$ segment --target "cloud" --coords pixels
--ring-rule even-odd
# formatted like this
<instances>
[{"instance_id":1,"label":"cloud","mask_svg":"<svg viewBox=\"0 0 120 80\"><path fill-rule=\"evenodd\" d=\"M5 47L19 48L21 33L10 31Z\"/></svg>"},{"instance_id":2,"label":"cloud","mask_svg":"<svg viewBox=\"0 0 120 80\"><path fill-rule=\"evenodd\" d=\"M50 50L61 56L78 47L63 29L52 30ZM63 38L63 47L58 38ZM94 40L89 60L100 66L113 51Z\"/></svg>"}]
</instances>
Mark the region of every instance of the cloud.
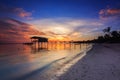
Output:
<instances>
[{"instance_id":1,"label":"cloud","mask_svg":"<svg viewBox=\"0 0 120 80\"><path fill-rule=\"evenodd\" d=\"M17 15L22 18L32 19L31 15L32 17L32 13L30 12L25 11L23 8L15 8L14 10Z\"/></svg>"},{"instance_id":2,"label":"cloud","mask_svg":"<svg viewBox=\"0 0 120 80\"><path fill-rule=\"evenodd\" d=\"M82 40L82 37L89 36L94 36L90 34L92 33L90 32L95 32L95 31L100 29L103 28L104 24L97 20L89 19L79 19L63 18L45 18L43 19L33 20L28 23L30 23L34 25L40 30L46 33L46 35L50 36L52 38L57 38L59 35L59 37L68 38L72 40L76 40L77 39Z\"/></svg>"},{"instance_id":3,"label":"cloud","mask_svg":"<svg viewBox=\"0 0 120 80\"><path fill-rule=\"evenodd\" d=\"M99 11L100 21L101 19L102 23L106 25L105 27L109 27L108 26L112 27L112 30L120 30L120 26L119 28L120 24L120 8L105 8L107 9L103 9Z\"/></svg>"},{"instance_id":4,"label":"cloud","mask_svg":"<svg viewBox=\"0 0 120 80\"><path fill-rule=\"evenodd\" d=\"M116 19L120 18L120 8L106 8L108 9L104 9L100 10L99 14L101 19L116 18L114 19Z\"/></svg>"},{"instance_id":5,"label":"cloud","mask_svg":"<svg viewBox=\"0 0 120 80\"><path fill-rule=\"evenodd\" d=\"M22 18L30 20L32 19L32 12L29 12L25 10L22 8L9 7L4 5L0 5L0 9L1 13L2 13L6 16L11 15L12 15ZM5 15L5 14L6 14L7 15Z\"/></svg>"},{"instance_id":6,"label":"cloud","mask_svg":"<svg viewBox=\"0 0 120 80\"><path fill-rule=\"evenodd\" d=\"M25 42L30 41L29 37L30 39L30 36L35 35L44 35L46 34L35 29L36 28L32 25L25 23L19 21L11 18L5 18L0 20L0 26L1 24L0 28L1 32L0 30L0 42Z\"/></svg>"}]
</instances>

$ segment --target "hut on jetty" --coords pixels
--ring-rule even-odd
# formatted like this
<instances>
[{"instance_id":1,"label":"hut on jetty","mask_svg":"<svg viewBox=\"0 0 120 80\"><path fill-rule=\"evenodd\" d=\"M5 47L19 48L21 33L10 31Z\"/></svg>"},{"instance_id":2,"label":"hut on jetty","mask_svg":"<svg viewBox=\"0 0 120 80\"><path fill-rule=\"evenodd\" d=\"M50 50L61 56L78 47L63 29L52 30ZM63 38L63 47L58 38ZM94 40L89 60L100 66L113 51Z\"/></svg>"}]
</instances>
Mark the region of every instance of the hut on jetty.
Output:
<instances>
[{"instance_id":1,"label":"hut on jetty","mask_svg":"<svg viewBox=\"0 0 120 80\"><path fill-rule=\"evenodd\" d=\"M36 48L38 43L38 49L47 48L48 44L48 38L36 36L34 36L29 39L31 39L31 43L35 44L35 46Z\"/></svg>"},{"instance_id":2,"label":"hut on jetty","mask_svg":"<svg viewBox=\"0 0 120 80\"><path fill-rule=\"evenodd\" d=\"M22 43L26 45L31 45L35 43L36 44L37 42L39 46L39 43L48 42L48 38L36 36L32 36L34 37L30 37L31 41L32 42Z\"/></svg>"},{"instance_id":3,"label":"hut on jetty","mask_svg":"<svg viewBox=\"0 0 120 80\"><path fill-rule=\"evenodd\" d=\"M48 42L48 38L43 37L33 36L32 38L31 36L31 41L33 42L37 42L35 41L40 42Z\"/></svg>"},{"instance_id":4,"label":"hut on jetty","mask_svg":"<svg viewBox=\"0 0 120 80\"><path fill-rule=\"evenodd\" d=\"M31 37L31 42L48 42L48 38L42 37L35 36Z\"/></svg>"}]
</instances>

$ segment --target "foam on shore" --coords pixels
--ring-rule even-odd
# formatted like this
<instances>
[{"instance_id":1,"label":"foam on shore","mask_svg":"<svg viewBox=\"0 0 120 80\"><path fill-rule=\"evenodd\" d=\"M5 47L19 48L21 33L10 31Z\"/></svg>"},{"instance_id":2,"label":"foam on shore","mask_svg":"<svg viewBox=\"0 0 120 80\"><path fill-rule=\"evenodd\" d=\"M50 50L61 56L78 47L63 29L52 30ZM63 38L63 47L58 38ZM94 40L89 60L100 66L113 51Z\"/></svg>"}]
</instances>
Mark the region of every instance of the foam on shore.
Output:
<instances>
[{"instance_id":1,"label":"foam on shore","mask_svg":"<svg viewBox=\"0 0 120 80\"><path fill-rule=\"evenodd\" d=\"M54 76L49 80L58 80L59 77L68 71L70 67L71 67L75 64L86 55L86 53L92 49L92 45L88 45L90 46L87 46L87 48L83 50L78 54L74 56L70 59L67 59L69 60L65 62L62 66L62 68L56 71L55 76Z\"/></svg>"}]
</instances>

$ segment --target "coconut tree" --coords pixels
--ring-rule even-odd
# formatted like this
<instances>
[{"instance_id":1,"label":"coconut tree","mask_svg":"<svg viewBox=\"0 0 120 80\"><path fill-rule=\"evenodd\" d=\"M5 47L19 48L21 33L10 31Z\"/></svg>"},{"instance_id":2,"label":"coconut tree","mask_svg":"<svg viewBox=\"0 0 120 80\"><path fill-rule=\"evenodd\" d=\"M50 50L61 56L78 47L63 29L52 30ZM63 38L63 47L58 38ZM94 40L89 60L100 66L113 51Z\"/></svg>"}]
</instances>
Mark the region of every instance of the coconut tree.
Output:
<instances>
[{"instance_id":1,"label":"coconut tree","mask_svg":"<svg viewBox=\"0 0 120 80\"><path fill-rule=\"evenodd\" d=\"M109 34L110 34L111 27L106 27L108 28L103 29L103 32Z\"/></svg>"},{"instance_id":2,"label":"coconut tree","mask_svg":"<svg viewBox=\"0 0 120 80\"><path fill-rule=\"evenodd\" d=\"M104 29L103 32L105 33L104 38L104 40L108 42L108 40L109 42L111 38L111 34L110 30L111 32L111 27L108 27Z\"/></svg>"}]
</instances>

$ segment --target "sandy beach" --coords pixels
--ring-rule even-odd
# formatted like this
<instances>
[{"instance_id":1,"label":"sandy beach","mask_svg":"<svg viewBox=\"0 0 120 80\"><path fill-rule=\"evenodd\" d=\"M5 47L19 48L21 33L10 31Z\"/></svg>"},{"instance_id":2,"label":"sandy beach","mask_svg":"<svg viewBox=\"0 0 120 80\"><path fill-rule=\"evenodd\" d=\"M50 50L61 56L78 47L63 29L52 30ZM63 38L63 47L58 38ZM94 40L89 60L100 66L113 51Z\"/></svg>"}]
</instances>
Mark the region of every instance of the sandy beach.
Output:
<instances>
[{"instance_id":1,"label":"sandy beach","mask_svg":"<svg viewBox=\"0 0 120 80\"><path fill-rule=\"evenodd\" d=\"M88 52L87 53L86 55L75 64L70 67L64 74L58 77L58 80L120 80L120 63L119 65L120 61L120 44L98 44L94 45L92 49Z\"/></svg>"}]
</instances>

